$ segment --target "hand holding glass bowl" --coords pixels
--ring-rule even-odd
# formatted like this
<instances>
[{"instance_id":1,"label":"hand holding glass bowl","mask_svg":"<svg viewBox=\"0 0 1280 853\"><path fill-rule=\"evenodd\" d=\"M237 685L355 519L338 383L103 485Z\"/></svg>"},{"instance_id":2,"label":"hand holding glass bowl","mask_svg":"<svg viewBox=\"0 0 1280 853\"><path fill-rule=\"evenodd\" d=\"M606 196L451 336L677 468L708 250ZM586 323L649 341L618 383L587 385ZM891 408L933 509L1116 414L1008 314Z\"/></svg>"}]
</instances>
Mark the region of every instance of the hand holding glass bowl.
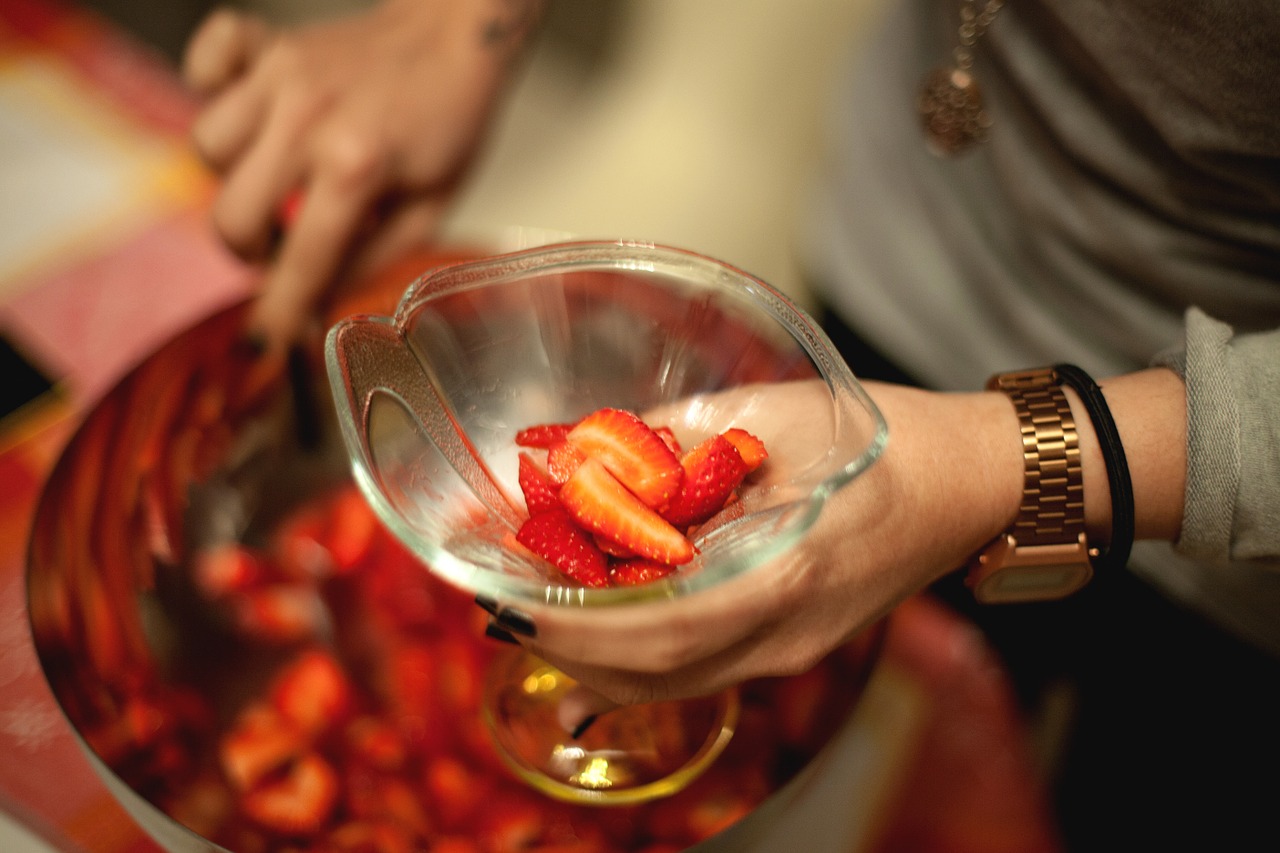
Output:
<instances>
[{"instance_id":1,"label":"hand holding glass bowl","mask_svg":"<svg viewBox=\"0 0 1280 853\"><path fill-rule=\"evenodd\" d=\"M591 667L591 653L578 638L612 636L613 642L656 642L668 650L650 657L676 659L698 645L700 636L732 639L731 627L699 633L699 607L709 597L755 595L734 580L773 566L811 529L827 500L875 462L888 437L885 421L815 323L769 285L724 263L690 252L642 243L584 242L548 246L435 270L408 288L393 317L354 316L335 325L326 341L326 359L355 480L384 524L435 573L455 585L534 619L543 653ZM731 506L697 530L695 560L660 580L636 587L583 588L514 541L524 513L517 481L516 431L535 424L571 422L603 406L634 411L652 425L668 425L684 446L730 427L744 428L763 440L770 453L766 471ZM578 742L555 725L554 704L572 682L536 658L514 657L492 676L489 710L498 742L515 771L546 792L563 798L629 802L676 791L713 760L733 730L733 690L696 703L634 709L637 731L665 714L679 721L680 735L664 746L662 733L636 733L629 742ZM651 626L660 612L686 628L676 636L654 637ZM632 725L614 711L610 739ZM653 751L679 753L651 761Z\"/></svg>"}]
</instances>

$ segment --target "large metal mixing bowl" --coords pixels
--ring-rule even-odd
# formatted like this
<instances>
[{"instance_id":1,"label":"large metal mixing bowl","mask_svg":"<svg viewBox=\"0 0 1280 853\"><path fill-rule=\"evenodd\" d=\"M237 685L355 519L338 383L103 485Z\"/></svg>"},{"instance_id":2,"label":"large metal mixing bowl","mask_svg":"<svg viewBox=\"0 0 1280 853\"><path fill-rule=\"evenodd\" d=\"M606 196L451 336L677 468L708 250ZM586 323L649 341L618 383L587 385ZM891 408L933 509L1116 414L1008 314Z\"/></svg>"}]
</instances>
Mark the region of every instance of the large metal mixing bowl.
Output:
<instances>
[{"instance_id":1,"label":"large metal mixing bowl","mask_svg":"<svg viewBox=\"0 0 1280 853\"><path fill-rule=\"evenodd\" d=\"M272 850L299 845L265 833L242 845L218 834L230 809L218 770L218 742L232 720L264 690L293 647L249 642L229 626L228 614L200 596L192 573L195 556L220 543L264 543L290 511L334 487L345 487L350 476L316 346L279 363L247 353L240 336L246 305L221 311L179 335L127 375L88 413L53 470L39 504L29 544L28 593L31 628L40 663L59 705L103 782L144 830L169 851ZM774 680L754 687L755 719L761 739L739 732L737 758L726 755L731 774L756 765L763 784L748 813L724 813L705 844L722 849L749 850L762 822L773 822L856 704L874 661L877 630L856 646L834 653L812 678ZM625 814L531 800L557 820L589 827L626 819L641 825L695 813L706 817L708 791L695 787L670 801ZM326 318L390 310L406 284L430 266L458 259L434 254L407 259L389 268ZM330 607L324 615L324 643L358 632ZM793 742L779 740L784 714L803 715L804 730ZM452 594L424 571L418 575L439 597ZM512 780L485 778L486 790L503 791ZM490 646L477 629L472 642L479 658ZM498 764L483 772L501 775Z\"/></svg>"}]
</instances>

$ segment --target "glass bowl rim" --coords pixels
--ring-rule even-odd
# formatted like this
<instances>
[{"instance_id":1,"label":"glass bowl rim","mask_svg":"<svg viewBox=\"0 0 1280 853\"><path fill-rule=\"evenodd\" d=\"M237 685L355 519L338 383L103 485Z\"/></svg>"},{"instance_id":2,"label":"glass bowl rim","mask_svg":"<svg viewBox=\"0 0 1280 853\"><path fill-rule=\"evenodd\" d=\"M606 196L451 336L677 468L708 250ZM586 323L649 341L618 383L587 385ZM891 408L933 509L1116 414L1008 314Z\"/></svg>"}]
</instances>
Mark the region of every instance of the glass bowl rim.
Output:
<instances>
[{"instance_id":1,"label":"glass bowl rim","mask_svg":"<svg viewBox=\"0 0 1280 853\"><path fill-rule=\"evenodd\" d=\"M552 267L656 271L657 263L690 265L723 274L749 291L806 352L834 400L846 394L872 421L874 428L863 450L823 480L805 496L790 502L785 530L764 545L750 548L750 556L703 565L696 573L677 571L659 580L636 586L592 588L506 574L476 565L444 548L417 538L379 486L366 457L369 453L362 429L342 412L338 417L354 480L382 523L438 576L465 591L506 601L587 607L641 603L687 596L764 565L793 547L813 526L830 496L859 476L881 456L889 438L885 418L817 322L785 294L763 280L731 264L698 252L653 242L621 239L558 242L444 264L425 271L407 287L392 315L353 314L336 322L325 335L324 354L335 402L350 398L342 379L337 339L343 329L361 323L387 323L403 338L417 308L434 299ZM387 390L410 417L417 421L411 405ZM491 271L506 266L506 271L495 279Z\"/></svg>"}]
</instances>

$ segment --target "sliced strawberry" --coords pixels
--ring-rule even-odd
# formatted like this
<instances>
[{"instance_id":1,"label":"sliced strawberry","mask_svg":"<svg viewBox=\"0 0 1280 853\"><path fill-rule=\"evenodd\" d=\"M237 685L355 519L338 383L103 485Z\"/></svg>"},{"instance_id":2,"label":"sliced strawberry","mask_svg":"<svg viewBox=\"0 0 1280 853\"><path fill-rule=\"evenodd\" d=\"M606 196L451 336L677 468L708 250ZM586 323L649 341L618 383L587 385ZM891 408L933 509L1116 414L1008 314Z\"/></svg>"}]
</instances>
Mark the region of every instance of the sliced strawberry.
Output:
<instances>
[{"instance_id":1,"label":"sliced strawberry","mask_svg":"<svg viewBox=\"0 0 1280 853\"><path fill-rule=\"evenodd\" d=\"M287 665L274 679L270 691L270 700L285 720L296 726L306 734L315 735L342 722L354 701L354 688L338 661L328 652L318 649L311 649L302 653Z\"/></svg>"},{"instance_id":2,"label":"sliced strawberry","mask_svg":"<svg viewBox=\"0 0 1280 853\"><path fill-rule=\"evenodd\" d=\"M371 824L398 825L416 836L425 837L431 833L431 822L417 786L402 776L367 772L362 769L343 768L343 814ZM387 848L374 847L374 851L381 853Z\"/></svg>"},{"instance_id":3,"label":"sliced strawberry","mask_svg":"<svg viewBox=\"0 0 1280 853\"><path fill-rule=\"evenodd\" d=\"M327 507L319 503L312 503L295 510L279 524L272 535L271 554L280 579L309 580L326 577L334 572L334 558L324 541L329 522Z\"/></svg>"},{"instance_id":4,"label":"sliced strawberry","mask_svg":"<svg viewBox=\"0 0 1280 853\"><path fill-rule=\"evenodd\" d=\"M449 737L444 710L437 707L436 694L439 681L439 669L434 643L413 639L395 645L383 653L383 670L377 673L376 685L388 708L387 719L396 726L402 741L410 752L436 748Z\"/></svg>"},{"instance_id":5,"label":"sliced strawberry","mask_svg":"<svg viewBox=\"0 0 1280 853\"><path fill-rule=\"evenodd\" d=\"M396 729L386 720L371 714L358 717L347 726L344 734L348 755L360 762L382 771L392 771L400 769L406 761L407 750Z\"/></svg>"},{"instance_id":6,"label":"sliced strawberry","mask_svg":"<svg viewBox=\"0 0 1280 853\"><path fill-rule=\"evenodd\" d=\"M586 454L574 444L566 440L553 445L547 452L547 465L549 477L555 485L559 486L566 482L573 472L586 458Z\"/></svg>"},{"instance_id":7,"label":"sliced strawberry","mask_svg":"<svg viewBox=\"0 0 1280 853\"><path fill-rule=\"evenodd\" d=\"M703 523L723 508L748 472L748 468L734 445L725 436L717 434L705 440L686 453L681 462L685 472L684 481L680 490L661 513L675 527L683 529Z\"/></svg>"},{"instance_id":8,"label":"sliced strawberry","mask_svg":"<svg viewBox=\"0 0 1280 853\"><path fill-rule=\"evenodd\" d=\"M480 774L453 756L445 754L434 757L426 766L423 775L423 784L433 810L445 830L454 831L463 829L475 818L486 805L486 800L490 793Z\"/></svg>"},{"instance_id":9,"label":"sliced strawberry","mask_svg":"<svg viewBox=\"0 0 1280 853\"><path fill-rule=\"evenodd\" d=\"M570 517L584 528L614 541L637 555L675 565L689 562L695 553L692 545L684 535L633 494L596 459L587 459L561 488L560 499Z\"/></svg>"},{"instance_id":10,"label":"sliced strawberry","mask_svg":"<svg viewBox=\"0 0 1280 853\"><path fill-rule=\"evenodd\" d=\"M637 557L635 553L620 543L600 534L593 534L593 540L597 546L602 551L610 558L619 559L628 559Z\"/></svg>"},{"instance_id":11,"label":"sliced strawberry","mask_svg":"<svg viewBox=\"0 0 1280 853\"><path fill-rule=\"evenodd\" d=\"M678 458L657 433L633 413L619 409L606 408L597 410L580 421L568 435L569 441L598 462L648 507L660 507L666 504L679 488L683 472Z\"/></svg>"},{"instance_id":12,"label":"sliced strawberry","mask_svg":"<svg viewBox=\"0 0 1280 853\"><path fill-rule=\"evenodd\" d=\"M208 548L197 555L194 562L194 579L198 588L207 598L216 599L228 594L248 589L260 581L265 573L260 553L238 543L229 542Z\"/></svg>"},{"instance_id":13,"label":"sliced strawberry","mask_svg":"<svg viewBox=\"0 0 1280 853\"><path fill-rule=\"evenodd\" d=\"M416 853L422 849L420 841L410 830L391 820L357 820L343 823L325 836L324 843L310 849L326 853ZM432 851L439 849L433 846Z\"/></svg>"},{"instance_id":14,"label":"sliced strawberry","mask_svg":"<svg viewBox=\"0 0 1280 853\"><path fill-rule=\"evenodd\" d=\"M655 433L659 436L671 451L678 457L683 454L683 450L673 431L668 426L659 426L654 429Z\"/></svg>"},{"instance_id":15,"label":"sliced strawberry","mask_svg":"<svg viewBox=\"0 0 1280 853\"><path fill-rule=\"evenodd\" d=\"M435 653L438 670L436 701L447 714L462 716L479 712L483 694L483 668L475 642L447 636L436 643Z\"/></svg>"},{"instance_id":16,"label":"sliced strawberry","mask_svg":"<svg viewBox=\"0 0 1280 853\"><path fill-rule=\"evenodd\" d=\"M609 575L611 584L615 586L636 586L652 582L668 575L675 571L675 566L642 558L631 559L618 561L611 565Z\"/></svg>"},{"instance_id":17,"label":"sliced strawberry","mask_svg":"<svg viewBox=\"0 0 1280 853\"><path fill-rule=\"evenodd\" d=\"M544 847L539 841L545 836L548 820L551 815L545 805L522 792L507 790L491 798L481 816L475 833L483 841L483 849L493 851L513 851L540 850Z\"/></svg>"},{"instance_id":18,"label":"sliced strawberry","mask_svg":"<svg viewBox=\"0 0 1280 853\"><path fill-rule=\"evenodd\" d=\"M288 724L274 708L263 703L249 706L238 715L232 729L222 736L218 744L219 762L224 775L235 789L244 790L256 784L265 776L300 755L305 749L304 736L297 730Z\"/></svg>"},{"instance_id":19,"label":"sliced strawberry","mask_svg":"<svg viewBox=\"0 0 1280 853\"><path fill-rule=\"evenodd\" d=\"M330 508L330 516L326 539L322 540L332 556L335 568L340 573L350 571L357 567L372 549L380 530L379 521L359 490L346 490L335 498Z\"/></svg>"},{"instance_id":20,"label":"sliced strawberry","mask_svg":"<svg viewBox=\"0 0 1280 853\"><path fill-rule=\"evenodd\" d=\"M735 446L747 467L749 473L759 467L768 457L768 453L763 441L754 435L740 428L729 428L723 434L726 439Z\"/></svg>"},{"instance_id":21,"label":"sliced strawberry","mask_svg":"<svg viewBox=\"0 0 1280 853\"><path fill-rule=\"evenodd\" d=\"M517 432L514 442L520 447L547 449L565 440L569 432L577 423L559 423L541 424L525 428Z\"/></svg>"},{"instance_id":22,"label":"sliced strawberry","mask_svg":"<svg viewBox=\"0 0 1280 853\"><path fill-rule=\"evenodd\" d=\"M518 463L518 482L525 500L527 511L531 516L543 510L559 508L558 487L552 480L547 471L527 453L520 453Z\"/></svg>"},{"instance_id":23,"label":"sliced strawberry","mask_svg":"<svg viewBox=\"0 0 1280 853\"><path fill-rule=\"evenodd\" d=\"M542 511L528 518L517 533L517 541L558 568L567 575L585 586L602 587L608 585L606 558L587 533L573 522L566 510L556 508Z\"/></svg>"},{"instance_id":24,"label":"sliced strawberry","mask_svg":"<svg viewBox=\"0 0 1280 853\"><path fill-rule=\"evenodd\" d=\"M323 602L314 586L305 584L277 583L246 591L236 596L230 602L237 627L245 634L257 640L272 643L288 643L316 636L323 628L326 619Z\"/></svg>"},{"instance_id":25,"label":"sliced strawberry","mask_svg":"<svg viewBox=\"0 0 1280 853\"><path fill-rule=\"evenodd\" d=\"M338 798L339 782L336 772L322 757L309 752L292 763L281 777L272 779L246 793L240 802L244 813L257 824L284 835L296 836L312 834L321 829L328 819Z\"/></svg>"}]
</instances>

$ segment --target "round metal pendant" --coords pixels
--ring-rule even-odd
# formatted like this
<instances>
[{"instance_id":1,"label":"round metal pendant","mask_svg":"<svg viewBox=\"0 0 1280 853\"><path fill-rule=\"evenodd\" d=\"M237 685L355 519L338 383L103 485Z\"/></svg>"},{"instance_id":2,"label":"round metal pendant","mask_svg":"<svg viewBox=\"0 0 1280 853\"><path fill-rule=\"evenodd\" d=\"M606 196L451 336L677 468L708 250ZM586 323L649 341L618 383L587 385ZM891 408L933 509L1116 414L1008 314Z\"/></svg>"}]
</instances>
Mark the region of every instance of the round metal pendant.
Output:
<instances>
[{"instance_id":1,"label":"round metal pendant","mask_svg":"<svg viewBox=\"0 0 1280 853\"><path fill-rule=\"evenodd\" d=\"M966 71L954 68L938 68L931 72L924 81L917 104L923 129L931 151L942 156L955 156L985 138L991 122L984 109L980 90L975 79Z\"/></svg>"}]
</instances>

